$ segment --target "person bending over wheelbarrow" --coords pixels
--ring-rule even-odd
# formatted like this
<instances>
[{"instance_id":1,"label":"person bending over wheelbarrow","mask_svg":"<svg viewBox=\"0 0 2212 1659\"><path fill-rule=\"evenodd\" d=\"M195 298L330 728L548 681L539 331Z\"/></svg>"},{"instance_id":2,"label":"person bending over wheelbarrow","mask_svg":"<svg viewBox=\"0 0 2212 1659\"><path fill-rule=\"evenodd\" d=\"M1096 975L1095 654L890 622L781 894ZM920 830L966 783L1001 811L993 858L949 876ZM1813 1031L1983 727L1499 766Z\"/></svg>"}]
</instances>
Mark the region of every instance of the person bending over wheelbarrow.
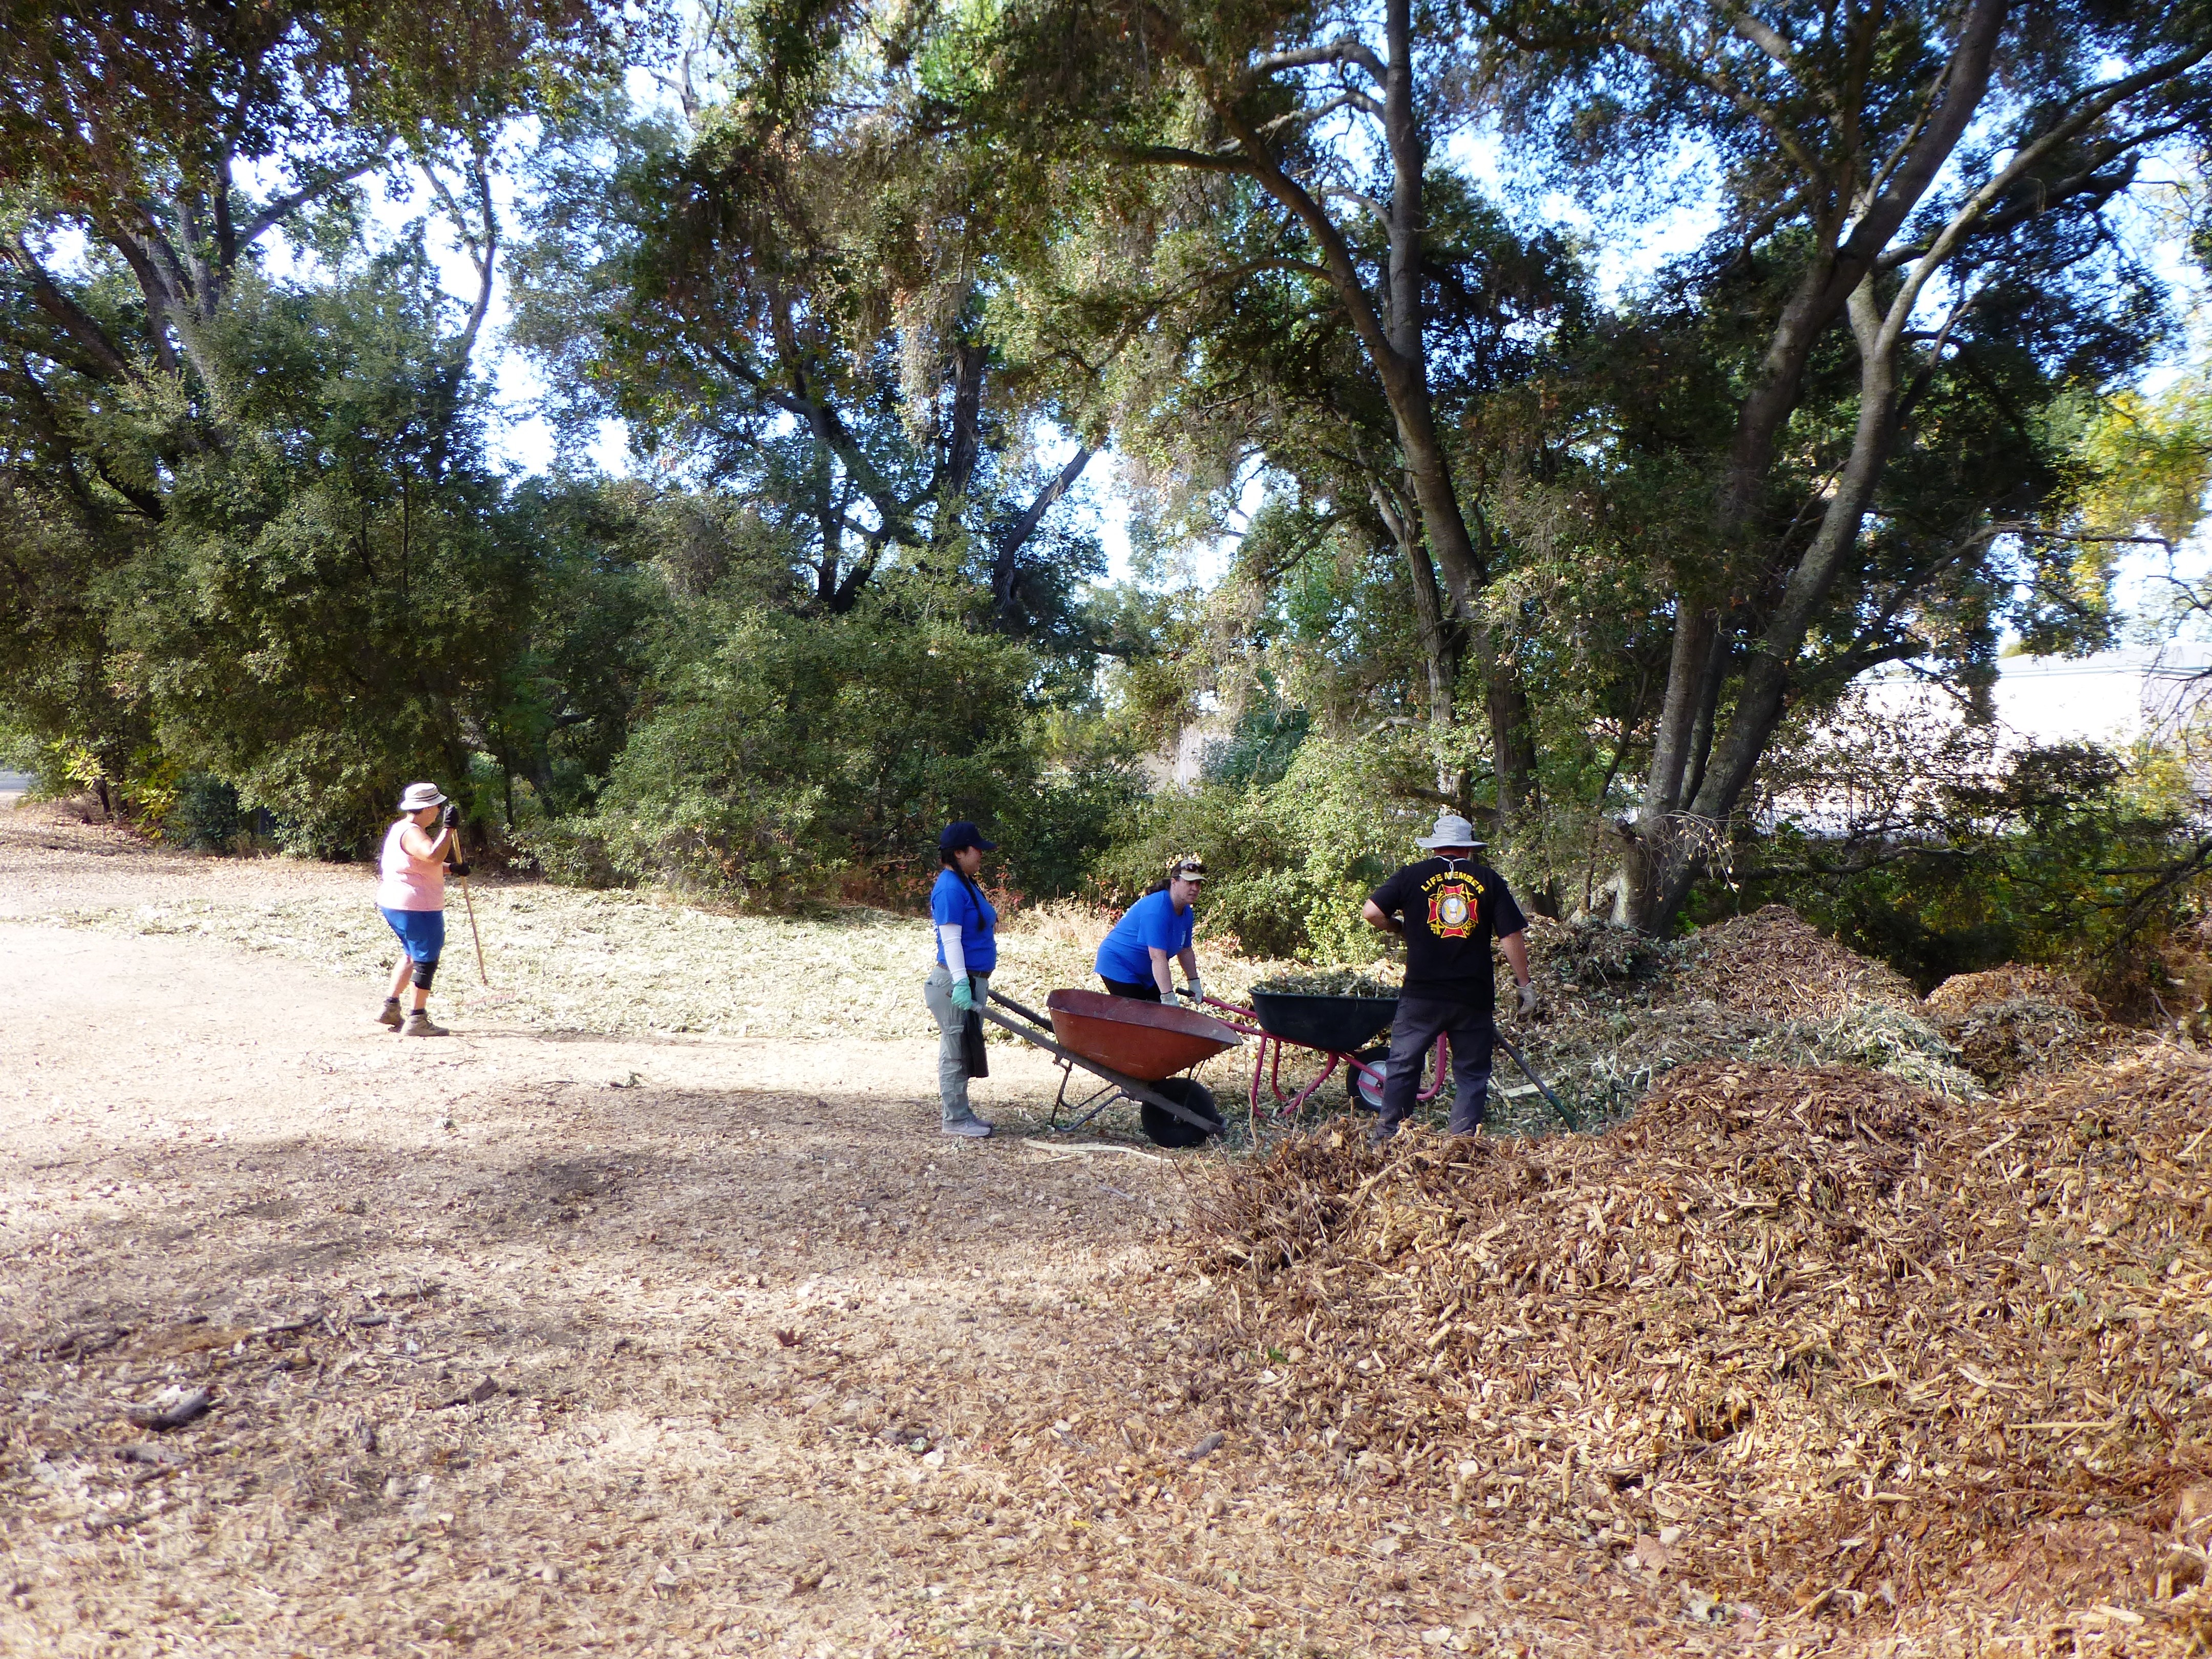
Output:
<instances>
[{"instance_id":1,"label":"person bending over wheelbarrow","mask_svg":"<svg viewBox=\"0 0 2212 1659\"><path fill-rule=\"evenodd\" d=\"M1405 939L1407 964L1395 1015L1378 1120L1371 1135L1376 1145L1394 1136L1416 1103L1426 1052L1443 1032L1449 1036L1455 1092L1447 1131L1455 1135L1476 1133L1484 1121L1496 1033L1492 940L1495 936L1519 984L1519 1012L1530 1015L1537 1005L1527 957L1525 918L1500 875L1475 857L1482 846L1466 817L1442 813L1431 835L1415 842L1431 855L1400 869L1371 894L1362 913L1369 925Z\"/></svg>"},{"instance_id":2,"label":"person bending over wheelbarrow","mask_svg":"<svg viewBox=\"0 0 2212 1659\"><path fill-rule=\"evenodd\" d=\"M1186 976L1192 1007L1203 1007L1204 988L1197 970L1194 950L1194 902L1206 874L1202 860L1192 855L1171 861L1166 877L1129 908L1102 943L1095 959L1095 970L1112 995L1180 1007L1182 1001L1173 985L1170 959L1178 959Z\"/></svg>"}]
</instances>

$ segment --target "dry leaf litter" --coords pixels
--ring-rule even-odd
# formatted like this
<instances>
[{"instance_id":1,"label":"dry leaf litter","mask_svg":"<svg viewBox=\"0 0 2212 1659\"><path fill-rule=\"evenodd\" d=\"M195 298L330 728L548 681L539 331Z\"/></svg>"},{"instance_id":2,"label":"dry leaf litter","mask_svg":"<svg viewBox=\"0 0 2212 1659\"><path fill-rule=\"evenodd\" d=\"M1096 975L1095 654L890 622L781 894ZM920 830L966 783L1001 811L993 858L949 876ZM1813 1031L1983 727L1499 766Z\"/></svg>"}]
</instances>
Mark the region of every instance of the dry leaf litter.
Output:
<instances>
[{"instance_id":1,"label":"dry leaf litter","mask_svg":"<svg viewBox=\"0 0 2212 1659\"><path fill-rule=\"evenodd\" d=\"M2212 1073L2200 1056L2154 1046L2052 1083L1967 1106L1862 1070L1703 1060L1675 1068L1627 1121L1599 1136L1467 1140L1409 1135L1381 1152L1337 1129L1214 1173L1197 1206L1192 1264L1230 1293L1208 1299L1234 1359L1222 1382L1241 1426L1324 1479L1445 1491L1497 1530L1665 1571L1721 1625L1902 1617L1899 1628L1960 1632L2001 1596L2015 1623L2089 1600L2105 1626L2179 1652L2212 1638L2201 1535L2170 1532L2189 1504L2212 1505L2212 1182L2205 1169Z\"/></svg>"}]
</instances>

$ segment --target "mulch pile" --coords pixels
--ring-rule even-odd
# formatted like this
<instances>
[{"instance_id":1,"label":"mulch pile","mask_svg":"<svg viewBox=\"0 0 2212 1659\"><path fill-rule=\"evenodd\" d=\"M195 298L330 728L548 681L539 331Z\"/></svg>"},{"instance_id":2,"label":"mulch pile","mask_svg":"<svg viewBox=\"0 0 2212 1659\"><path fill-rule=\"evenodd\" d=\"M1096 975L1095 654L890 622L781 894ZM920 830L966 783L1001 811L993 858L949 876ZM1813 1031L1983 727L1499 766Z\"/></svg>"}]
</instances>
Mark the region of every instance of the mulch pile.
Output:
<instances>
[{"instance_id":1,"label":"mulch pile","mask_svg":"<svg viewBox=\"0 0 2212 1659\"><path fill-rule=\"evenodd\" d=\"M1600 1136L1462 1140L1412 1134L1376 1152L1356 1133L1326 1129L1217 1173L1194 1207L1194 1267L1225 1278L1206 1299L1225 1338L1217 1387L1276 1455L1318 1459L1344 1480L1443 1489L1509 1530L1621 1555L1696 1588L1716 1620L1889 1614L1952 1629L1966 1607L2095 1606L2112 1629L2212 1640L2203 1551L2169 1530L2211 1503L2212 1354L2212 1062L2171 1047L2148 1046L2063 1078L1964 1105L1853 1067L1790 1068L1710 1060L1673 1071L1625 1123ZM1860 995L1878 976L1863 974L1823 994Z\"/></svg>"},{"instance_id":2,"label":"mulch pile","mask_svg":"<svg viewBox=\"0 0 2212 1659\"><path fill-rule=\"evenodd\" d=\"M1862 957L1820 933L1785 906L1768 905L1751 914L1701 929L1684 942L1677 983L1681 994L1707 999L1727 1007L1778 1019L1827 1019L1858 1006L1873 1006L1917 1015L1920 1002L1910 981L1884 964Z\"/></svg>"},{"instance_id":3,"label":"mulch pile","mask_svg":"<svg viewBox=\"0 0 2212 1659\"><path fill-rule=\"evenodd\" d=\"M2115 1049L2127 1040L2123 1028L2106 1023L2097 1000L2071 980L2048 968L2008 964L1992 969L1953 976L1932 991L1925 1003L1939 1030L1978 1080L1998 1087L2032 1074L2056 1070Z\"/></svg>"},{"instance_id":4,"label":"mulch pile","mask_svg":"<svg viewBox=\"0 0 2212 1659\"><path fill-rule=\"evenodd\" d=\"M1926 1006L1941 1019L1954 1019L1970 1014L1976 1009L2020 1000L2040 1001L2066 1009L2086 1021L2102 1020L2105 1012L2095 999L2068 976L2048 967L2009 963L1990 969L1953 975L1938 985L1926 998Z\"/></svg>"},{"instance_id":5,"label":"mulch pile","mask_svg":"<svg viewBox=\"0 0 2212 1659\"><path fill-rule=\"evenodd\" d=\"M1785 907L1771 906L1705 928L1680 942L1652 940L1627 927L1597 921L1534 921L1529 932L1532 973L1543 997L1539 1019L1513 1025L1514 1038L1584 1123L1620 1117L1675 1068L1723 1058L1794 1067L1838 1064L1865 1067L1954 1100L1978 1096L1980 1086L1901 975L1835 943ZM1552 1127L1540 1104L1506 1103L1500 1127Z\"/></svg>"}]
</instances>

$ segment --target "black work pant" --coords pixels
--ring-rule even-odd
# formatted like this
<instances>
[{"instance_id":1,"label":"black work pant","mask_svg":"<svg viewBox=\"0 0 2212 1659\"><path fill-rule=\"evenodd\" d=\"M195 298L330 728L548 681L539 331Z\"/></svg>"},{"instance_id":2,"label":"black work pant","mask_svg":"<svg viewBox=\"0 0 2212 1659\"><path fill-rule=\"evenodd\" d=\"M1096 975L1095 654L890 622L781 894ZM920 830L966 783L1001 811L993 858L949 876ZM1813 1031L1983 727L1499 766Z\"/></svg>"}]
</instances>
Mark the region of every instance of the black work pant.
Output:
<instances>
[{"instance_id":1,"label":"black work pant","mask_svg":"<svg viewBox=\"0 0 2212 1659\"><path fill-rule=\"evenodd\" d=\"M1161 994L1157 985L1150 981L1139 983L1114 980L1101 975L1100 979L1113 996L1156 1003L1160 1003Z\"/></svg>"},{"instance_id":2,"label":"black work pant","mask_svg":"<svg viewBox=\"0 0 2212 1659\"><path fill-rule=\"evenodd\" d=\"M1484 1122L1496 1032L1492 1009L1453 1001L1401 995L1397 1003L1379 1119L1373 1133L1377 1142L1392 1137L1416 1104L1426 1054L1441 1034L1449 1036L1455 1092L1447 1132L1455 1134L1473 1134Z\"/></svg>"}]
</instances>

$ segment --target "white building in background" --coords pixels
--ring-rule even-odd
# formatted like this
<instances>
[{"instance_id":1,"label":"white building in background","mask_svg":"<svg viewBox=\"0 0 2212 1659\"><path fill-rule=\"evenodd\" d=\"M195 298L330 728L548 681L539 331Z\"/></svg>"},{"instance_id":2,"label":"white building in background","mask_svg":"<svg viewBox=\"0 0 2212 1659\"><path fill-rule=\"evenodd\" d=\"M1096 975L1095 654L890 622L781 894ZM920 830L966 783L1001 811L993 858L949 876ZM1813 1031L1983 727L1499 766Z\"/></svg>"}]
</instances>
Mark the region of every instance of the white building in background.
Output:
<instances>
[{"instance_id":1,"label":"white building in background","mask_svg":"<svg viewBox=\"0 0 2212 1659\"><path fill-rule=\"evenodd\" d=\"M2170 641L2160 647L2124 647L2080 659L2014 656L1999 659L1999 679L1991 695L1996 719L2007 747L2090 741L2109 748L2123 748L2140 738L2168 730L2201 698L2212 692L2212 646L2190 641ZM1861 681L1874 710L1901 716L1917 713L1940 714L1959 708L1955 696L1893 667Z\"/></svg>"}]
</instances>

